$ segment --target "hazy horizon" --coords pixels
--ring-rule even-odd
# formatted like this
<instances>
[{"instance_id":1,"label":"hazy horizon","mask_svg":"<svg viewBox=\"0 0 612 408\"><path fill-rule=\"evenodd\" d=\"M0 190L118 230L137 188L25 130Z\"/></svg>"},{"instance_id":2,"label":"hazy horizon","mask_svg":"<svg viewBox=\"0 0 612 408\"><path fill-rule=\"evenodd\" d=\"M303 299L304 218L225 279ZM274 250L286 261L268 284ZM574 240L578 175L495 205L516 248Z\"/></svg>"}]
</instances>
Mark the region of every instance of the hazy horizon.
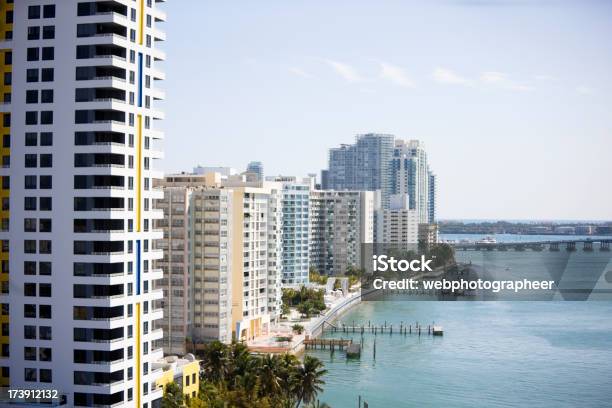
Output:
<instances>
[{"instance_id":1,"label":"hazy horizon","mask_svg":"<svg viewBox=\"0 0 612 408\"><path fill-rule=\"evenodd\" d=\"M262 161L267 175L304 175L325 169L328 149L354 140L356 133L392 133L398 138L424 140L432 170L438 175L438 219L479 219L612 220L612 190L609 179L612 174L612 81L609 74L612 70L612 2L551 0L535 2L517 1L385 1L221 2L187 0L165 3L167 41L162 46L168 57L161 67L166 73L163 129L167 132L163 145L166 155L160 166L167 172L189 171L197 165L234 167L242 171L250 160Z\"/></svg>"}]
</instances>

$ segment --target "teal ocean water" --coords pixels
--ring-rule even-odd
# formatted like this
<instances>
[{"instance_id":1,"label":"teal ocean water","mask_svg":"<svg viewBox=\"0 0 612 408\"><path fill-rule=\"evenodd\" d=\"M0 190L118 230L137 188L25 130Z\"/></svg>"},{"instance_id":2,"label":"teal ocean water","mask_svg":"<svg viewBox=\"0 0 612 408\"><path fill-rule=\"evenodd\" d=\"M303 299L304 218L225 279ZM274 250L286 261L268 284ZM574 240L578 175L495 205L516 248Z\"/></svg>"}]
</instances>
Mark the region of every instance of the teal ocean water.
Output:
<instances>
[{"instance_id":1,"label":"teal ocean water","mask_svg":"<svg viewBox=\"0 0 612 408\"><path fill-rule=\"evenodd\" d=\"M459 301L451 302L391 300L364 302L342 316L339 321L351 325L353 321L360 323L412 323L419 322L426 327L433 322L444 327L444 336L439 337L392 334L376 335L376 359L373 352L374 336L368 333L364 337L361 359L347 360L343 352L336 352L332 356L328 350L309 350L308 353L321 358L328 370L324 392L319 398L333 407L357 407L359 394L371 407L612 407L612 301ZM457 255L463 262L472 259L475 263L484 263L491 270L542 268L542 262L549 254L506 252L481 253L472 251ZM604 270L612 270L609 253L577 251L570 255L560 253L559 257L568 256L568 262L551 263L567 270L566 275L590 269L598 276ZM355 342L362 342L360 334L327 333L326 337L352 337ZM498 241L523 240L515 236L497 236Z\"/></svg>"},{"instance_id":2,"label":"teal ocean water","mask_svg":"<svg viewBox=\"0 0 612 408\"><path fill-rule=\"evenodd\" d=\"M444 337L390 334L376 335L376 359L373 354L374 335L365 335L362 355L359 360L347 360L344 353L319 350L307 352L321 358L328 369L325 390L319 399L335 407L357 407L359 394L372 407L612 407L612 302L444 302L386 301L362 303L340 318L346 323L371 321L378 323L420 322L424 326L434 321L444 327ZM352 335L354 341L361 342L361 335ZM330 337L343 336L337 333Z\"/></svg>"}]
</instances>

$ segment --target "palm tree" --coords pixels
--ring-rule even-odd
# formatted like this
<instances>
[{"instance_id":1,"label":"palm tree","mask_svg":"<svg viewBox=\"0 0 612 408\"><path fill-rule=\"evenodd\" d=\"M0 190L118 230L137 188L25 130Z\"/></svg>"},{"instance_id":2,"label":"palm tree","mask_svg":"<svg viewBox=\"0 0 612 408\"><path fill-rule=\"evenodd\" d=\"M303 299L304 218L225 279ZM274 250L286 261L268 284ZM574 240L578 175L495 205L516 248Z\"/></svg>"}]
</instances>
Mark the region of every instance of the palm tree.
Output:
<instances>
[{"instance_id":1,"label":"palm tree","mask_svg":"<svg viewBox=\"0 0 612 408\"><path fill-rule=\"evenodd\" d=\"M302 401L307 404L315 400L319 392L324 391L321 386L326 383L321 379L327 372L320 360L314 357L306 355L301 365L297 367L294 377L294 383L297 399L296 408L298 407Z\"/></svg>"},{"instance_id":2,"label":"palm tree","mask_svg":"<svg viewBox=\"0 0 612 408\"><path fill-rule=\"evenodd\" d=\"M203 354L202 363L204 371L204 377L214 383L219 383L225 378L228 371L228 365L227 346L218 341L214 341L205 347L202 354Z\"/></svg>"},{"instance_id":3,"label":"palm tree","mask_svg":"<svg viewBox=\"0 0 612 408\"><path fill-rule=\"evenodd\" d=\"M184 396L181 387L173 382L169 382L171 383L166 384L164 389L164 393L161 404L162 408L182 408L184 403Z\"/></svg>"},{"instance_id":4,"label":"palm tree","mask_svg":"<svg viewBox=\"0 0 612 408\"><path fill-rule=\"evenodd\" d=\"M261 390L264 395L275 395L281 392L281 379L279 375L281 369L280 358L277 356L268 354L257 360L259 361L256 370L261 386Z\"/></svg>"}]
</instances>

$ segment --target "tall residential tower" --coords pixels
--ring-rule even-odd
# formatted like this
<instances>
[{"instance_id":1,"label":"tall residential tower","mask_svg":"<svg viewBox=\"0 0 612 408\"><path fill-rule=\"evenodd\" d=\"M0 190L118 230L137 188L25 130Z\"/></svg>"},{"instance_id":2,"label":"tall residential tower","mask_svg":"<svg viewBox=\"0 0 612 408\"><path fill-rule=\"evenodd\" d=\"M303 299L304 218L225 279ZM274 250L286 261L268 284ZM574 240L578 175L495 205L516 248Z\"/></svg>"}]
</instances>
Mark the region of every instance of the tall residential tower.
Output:
<instances>
[{"instance_id":1,"label":"tall residential tower","mask_svg":"<svg viewBox=\"0 0 612 408\"><path fill-rule=\"evenodd\" d=\"M3 204L3 214L3 257L8 249L8 286L3 284L2 310L8 312L9 356L1 364L12 389L46 388L59 390L69 406L158 407L163 392L154 386L160 372L152 369L152 363L162 357L162 351L152 345L163 336L155 324L163 315L153 304L163 295L152 286L162 273L152 268L153 261L162 257L162 250L154 250L154 242L163 235L151 227L161 213L152 209L152 201L162 195L152 188L152 181L161 175L153 170L153 161L161 156L153 140L163 138L154 123L164 115L156 109L156 101L164 97L155 82L165 77L157 65L165 56L155 45L166 37L157 27L166 17L158 8L159 0L18 0L9 16L9 1L1 2L2 21L12 21L12 29L2 26L4 61L12 63L9 76L5 66L3 115L5 146L10 146L10 162L3 162Z\"/></svg>"}]
</instances>

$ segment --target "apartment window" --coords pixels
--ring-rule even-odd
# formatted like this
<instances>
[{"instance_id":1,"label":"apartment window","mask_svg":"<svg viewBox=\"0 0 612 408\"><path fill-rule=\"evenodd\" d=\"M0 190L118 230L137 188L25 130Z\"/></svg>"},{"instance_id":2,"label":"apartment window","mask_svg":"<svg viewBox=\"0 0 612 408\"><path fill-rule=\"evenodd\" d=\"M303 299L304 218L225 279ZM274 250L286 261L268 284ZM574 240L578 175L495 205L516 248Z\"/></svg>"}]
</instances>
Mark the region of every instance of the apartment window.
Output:
<instances>
[{"instance_id":1,"label":"apartment window","mask_svg":"<svg viewBox=\"0 0 612 408\"><path fill-rule=\"evenodd\" d=\"M27 69L26 74L26 81L31 83L32 82L38 82L39 80L39 70L37 69Z\"/></svg>"},{"instance_id":2,"label":"apartment window","mask_svg":"<svg viewBox=\"0 0 612 408\"><path fill-rule=\"evenodd\" d=\"M55 26L51 25L52 26L43 26L42 33L42 38L45 39L54 39L55 37Z\"/></svg>"},{"instance_id":3,"label":"apartment window","mask_svg":"<svg viewBox=\"0 0 612 408\"><path fill-rule=\"evenodd\" d=\"M38 221L34 218L25 218L24 221L24 232L36 232L37 222Z\"/></svg>"},{"instance_id":4,"label":"apartment window","mask_svg":"<svg viewBox=\"0 0 612 408\"><path fill-rule=\"evenodd\" d=\"M54 79L54 69L52 68L43 68L41 71L41 78L43 82L52 82Z\"/></svg>"},{"instance_id":5,"label":"apartment window","mask_svg":"<svg viewBox=\"0 0 612 408\"><path fill-rule=\"evenodd\" d=\"M51 307L50 305L39 305L38 311L39 313L39 318L42 319L50 319L52 318Z\"/></svg>"},{"instance_id":6,"label":"apartment window","mask_svg":"<svg viewBox=\"0 0 612 408\"><path fill-rule=\"evenodd\" d=\"M43 146L52 146L53 144L53 133L51 132L41 132L40 135L40 145Z\"/></svg>"},{"instance_id":7,"label":"apartment window","mask_svg":"<svg viewBox=\"0 0 612 408\"><path fill-rule=\"evenodd\" d=\"M36 347L24 347L24 360L29 361L36 361L37 358L36 353Z\"/></svg>"},{"instance_id":8,"label":"apartment window","mask_svg":"<svg viewBox=\"0 0 612 408\"><path fill-rule=\"evenodd\" d=\"M29 6L28 9L28 19L39 19L41 14L40 13L40 6L38 5L34 6Z\"/></svg>"},{"instance_id":9,"label":"apartment window","mask_svg":"<svg viewBox=\"0 0 612 408\"><path fill-rule=\"evenodd\" d=\"M37 146L37 133L33 132L27 132L25 135L25 146Z\"/></svg>"},{"instance_id":10,"label":"apartment window","mask_svg":"<svg viewBox=\"0 0 612 408\"><path fill-rule=\"evenodd\" d=\"M24 296L29 297L36 297L36 284L34 283L24 283Z\"/></svg>"},{"instance_id":11,"label":"apartment window","mask_svg":"<svg viewBox=\"0 0 612 408\"><path fill-rule=\"evenodd\" d=\"M39 158L39 166L42 168L48 168L52 167L52 155L50 154L41 154Z\"/></svg>"},{"instance_id":12,"label":"apartment window","mask_svg":"<svg viewBox=\"0 0 612 408\"><path fill-rule=\"evenodd\" d=\"M11 117L10 113L4 113L3 116L3 126L6 127L10 127L11 125Z\"/></svg>"},{"instance_id":13,"label":"apartment window","mask_svg":"<svg viewBox=\"0 0 612 408\"><path fill-rule=\"evenodd\" d=\"M56 8L54 4L50 4L52 5L44 5L43 8L43 18L55 18Z\"/></svg>"},{"instance_id":14,"label":"apartment window","mask_svg":"<svg viewBox=\"0 0 612 408\"><path fill-rule=\"evenodd\" d=\"M36 275L36 262L30 261L24 261L24 275Z\"/></svg>"},{"instance_id":15,"label":"apartment window","mask_svg":"<svg viewBox=\"0 0 612 408\"><path fill-rule=\"evenodd\" d=\"M129 134L128 137L128 143L129 147L134 147L134 134Z\"/></svg>"},{"instance_id":16,"label":"apartment window","mask_svg":"<svg viewBox=\"0 0 612 408\"><path fill-rule=\"evenodd\" d=\"M37 167L37 155L35 154L26 154L25 157L25 167L28 168L33 168Z\"/></svg>"},{"instance_id":17,"label":"apartment window","mask_svg":"<svg viewBox=\"0 0 612 408\"><path fill-rule=\"evenodd\" d=\"M132 29L130 31L130 41L132 42L136 42L136 30Z\"/></svg>"},{"instance_id":18,"label":"apartment window","mask_svg":"<svg viewBox=\"0 0 612 408\"><path fill-rule=\"evenodd\" d=\"M152 45L152 40L151 36L147 34L146 37L146 47L149 47L149 49Z\"/></svg>"},{"instance_id":19,"label":"apartment window","mask_svg":"<svg viewBox=\"0 0 612 408\"><path fill-rule=\"evenodd\" d=\"M136 54L134 50L130 50L130 63L135 63Z\"/></svg>"},{"instance_id":20,"label":"apartment window","mask_svg":"<svg viewBox=\"0 0 612 408\"><path fill-rule=\"evenodd\" d=\"M40 185L40 189L51 189L52 187L52 176L48 175L42 175L44 176L40 176L39 181Z\"/></svg>"},{"instance_id":21,"label":"apartment window","mask_svg":"<svg viewBox=\"0 0 612 408\"><path fill-rule=\"evenodd\" d=\"M39 262L38 268L39 270L39 275L48 276L50 276L52 273L52 266L51 262Z\"/></svg>"},{"instance_id":22,"label":"apartment window","mask_svg":"<svg viewBox=\"0 0 612 408\"><path fill-rule=\"evenodd\" d=\"M42 90L41 91L41 103L53 103L54 97L54 93L53 89L44 89Z\"/></svg>"},{"instance_id":23,"label":"apartment window","mask_svg":"<svg viewBox=\"0 0 612 408\"><path fill-rule=\"evenodd\" d=\"M41 124L44 125L53 124L53 111L42 111L40 117Z\"/></svg>"},{"instance_id":24,"label":"apartment window","mask_svg":"<svg viewBox=\"0 0 612 408\"><path fill-rule=\"evenodd\" d=\"M42 254L51 254L52 252L52 241L50 240L40 240L39 243L39 253Z\"/></svg>"},{"instance_id":25,"label":"apartment window","mask_svg":"<svg viewBox=\"0 0 612 408\"><path fill-rule=\"evenodd\" d=\"M52 220L49 218L43 218L39 219L39 232L52 232Z\"/></svg>"},{"instance_id":26,"label":"apartment window","mask_svg":"<svg viewBox=\"0 0 612 408\"><path fill-rule=\"evenodd\" d=\"M27 90L26 93L26 103L29 104L34 104L38 103L38 91L36 90Z\"/></svg>"},{"instance_id":27,"label":"apartment window","mask_svg":"<svg viewBox=\"0 0 612 408\"><path fill-rule=\"evenodd\" d=\"M27 211L35 211L37 207L37 202L36 197L24 197L24 210Z\"/></svg>"},{"instance_id":28,"label":"apartment window","mask_svg":"<svg viewBox=\"0 0 612 408\"><path fill-rule=\"evenodd\" d=\"M39 326L39 336L40 340L52 340L52 328L49 326Z\"/></svg>"},{"instance_id":29,"label":"apartment window","mask_svg":"<svg viewBox=\"0 0 612 408\"><path fill-rule=\"evenodd\" d=\"M34 27L28 27L28 37L27 35L28 40L38 40L40 37L40 27L36 26L32 26Z\"/></svg>"},{"instance_id":30,"label":"apartment window","mask_svg":"<svg viewBox=\"0 0 612 408\"><path fill-rule=\"evenodd\" d=\"M147 14L146 17L146 26L150 28L152 27L152 19L151 15Z\"/></svg>"},{"instance_id":31,"label":"apartment window","mask_svg":"<svg viewBox=\"0 0 612 408\"><path fill-rule=\"evenodd\" d=\"M52 198L50 197L40 197L39 200L39 205L40 211L51 211L52 209Z\"/></svg>"},{"instance_id":32,"label":"apartment window","mask_svg":"<svg viewBox=\"0 0 612 408\"><path fill-rule=\"evenodd\" d=\"M28 48L27 51L27 61L38 61L40 58L40 51L38 47L34 47L32 48Z\"/></svg>"},{"instance_id":33,"label":"apartment window","mask_svg":"<svg viewBox=\"0 0 612 408\"><path fill-rule=\"evenodd\" d=\"M39 377L39 381L43 383L51 383L52 381L52 370L48 369L40 369L39 372L40 376Z\"/></svg>"},{"instance_id":34,"label":"apartment window","mask_svg":"<svg viewBox=\"0 0 612 408\"><path fill-rule=\"evenodd\" d=\"M25 124L28 125L34 125L38 124L38 112L34 111L27 111L25 117Z\"/></svg>"},{"instance_id":35,"label":"apartment window","mask_svg":"<svg viewBox=\"0 0 612 408\"><path fill-rule=\"evenodd\" d=\"M130 10L130 17L132 22L136 22L136 16L137 14L136 9L132 8Z\"/></svg>"},{"instance_id":36,"label":"apartment window","mask_svg":"<svg viewBox=\"0 0 612 408\"><path fill-rule=\"evenodd\" d=\"M51 284L49 283L40 283L39 286L39 296L42 297L51 297Z\"/></svg>"},{"instance_id":37,"label":"apartment window","mask_svg":"<svg viewBox=\"0 0 612 408\"><path fill-rule=\"evenodd\" d=\"M37 177L34 175L28 175L24 176L24 185L25 189L36 189L37 187Z\"/></svg>"},{"instance_id":38,"label":"apartment window","mask_svg":"<svg viewBox=\"0 0 612 408\"><path fill-rule=\"evenodd\" d=\"M25 325L24 328L24 338L27 339L36 339L36 326L29 325ZM34 308L34 312L35 314L35 310ZM29 305L32 306L34 305Z\"/></svg>"},{"instance_id":39,"label":"apartment window","mask_svg":"<svg viewBox=\"0 0 612 408\"><path fill-rule=\"evenodd\" d=\"M10 72L5 72L4 75L4 85L11 85L12 83L12 73Z\"/></svg>"},{"instance_id":40,"label":"apartment window","mask_svg":"<svg viewBox=\"0 0 612 408\"><path fill-rule=\"evenodd\" d=\"M24 318L36 318L36 305L34 304L24 304ZM34 338L36 338L35 335L35 331L34 334Z\"/></svg>"},{"instance_id":41,"label":"apartment window","mask_svg":"<svg viewBox=\"0 0 612 408\"><path fill-rule=\"evenodd\" d=\"M43 47L42 50L42 60L54 60L54 47Z\"/></svg>"},{"instance_id":42,"label":"apartment window","mask_svg":"<svg viewBox=\"0 0 612 408\"><path fill-rule=\"evenodd\" d=\"M145 62L146 67L149 68L151 67L151 57L150 55L146 55Z\"/></svg>"},{"instance_id":43,"label":"apartment window","mask_svg":"<svg viewBox=\"0 0 612 408\"><path fill-rule=\"evenodd\" d=\"M14 14L13 10L7 10L5 16L5 20L6 24L12 24L14 21Z\"/></svg>"}]
</instances>

